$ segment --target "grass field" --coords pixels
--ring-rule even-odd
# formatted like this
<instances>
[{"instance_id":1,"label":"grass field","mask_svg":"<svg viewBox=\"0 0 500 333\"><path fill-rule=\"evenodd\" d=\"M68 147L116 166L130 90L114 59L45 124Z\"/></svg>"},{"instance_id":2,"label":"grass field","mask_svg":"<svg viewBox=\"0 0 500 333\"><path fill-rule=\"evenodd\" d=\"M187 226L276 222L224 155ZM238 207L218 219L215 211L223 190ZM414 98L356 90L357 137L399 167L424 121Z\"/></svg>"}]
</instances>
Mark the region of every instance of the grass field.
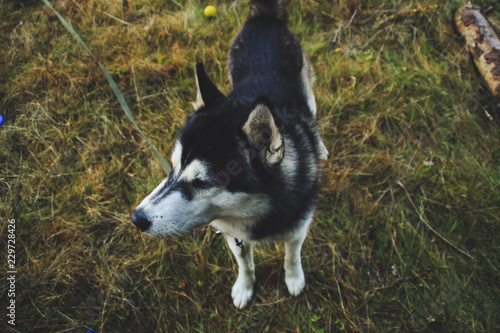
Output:
<instances>
[{"instance_id":1,"label":"grass field","mask_svg":"<svg viewBox=\"0 0 500 333\"><path fill-rule=\"evenodd\" d=\"M319 125L331 157L325 164L320 199L312 227L302 250L307 283L306 291L297 298L290 297L284 283L282 244L272 244L256 248L256 296L248 309L236 310L229 295L238 268L222 237L206 227L174 240L157 240L141 234L129 222L129 213L166 176L146 144L126 117L100 69L41 1L0 1L0 114L6 119L0 130L0 197L2 277L7 270L8 220L16 220L16 326L6 324L9 282L3 277L1 285L1 313L6 332L174 332L500 332L500 135L498 109L481 82L451 21L456 10L468 1L416 0L291 0L290 23L311 59L315 70ZM141 128L164 156L168 157L196 96L193 64L203 60L214 81L226 94L231 89L226 68L229 43L241 27L248 12L247 1L210 1L219 9L216 19L204 19L203 8L210 3L198 0L58 0L51 3L67 19L114 78ZM500 33L500 8L498 4L488 17ZM497 2L482 0L475 3L485 8Z\"/></svg>"}]
</instances>

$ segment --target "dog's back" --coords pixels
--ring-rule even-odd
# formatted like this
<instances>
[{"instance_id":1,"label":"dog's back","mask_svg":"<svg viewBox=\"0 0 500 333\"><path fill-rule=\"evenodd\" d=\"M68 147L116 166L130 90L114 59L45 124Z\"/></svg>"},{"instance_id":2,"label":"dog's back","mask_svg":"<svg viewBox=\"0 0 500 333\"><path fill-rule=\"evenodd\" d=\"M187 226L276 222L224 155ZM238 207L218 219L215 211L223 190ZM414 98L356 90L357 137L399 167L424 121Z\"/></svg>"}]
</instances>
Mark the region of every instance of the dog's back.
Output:
<instances>
[{"instance_id":1,"label":"dog's back","mask_svg":"<svg viewBox=\"0 0 500 333\"><path fill-rule=\"evenodd\" d=\"M301 107L307 103L307 96L303 93L302 80L302 73L305 59L300 44L287 26L287 17L285 8L287 1L251 0L250 5L250 15L244 26L233 42L229 56L230 61L229 68L233 86L232 96L253 101L257 96L264 95L269 97L275 106L279 107L292 104L303 104L296 106Z\"/></svg>"}]
</instances>

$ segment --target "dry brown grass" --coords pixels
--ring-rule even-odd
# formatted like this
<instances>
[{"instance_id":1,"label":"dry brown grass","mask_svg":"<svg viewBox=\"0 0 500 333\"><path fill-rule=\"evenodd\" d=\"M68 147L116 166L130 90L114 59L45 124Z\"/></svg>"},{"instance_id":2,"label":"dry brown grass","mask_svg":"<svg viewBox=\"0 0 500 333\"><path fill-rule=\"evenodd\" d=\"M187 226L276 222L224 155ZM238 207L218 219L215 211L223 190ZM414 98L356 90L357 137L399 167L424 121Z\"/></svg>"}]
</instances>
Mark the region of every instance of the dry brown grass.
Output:
<instances>
[{"instance_id":1,"label":"dry brown grass","mask_svg":"<svg viewBox=\"0 0 500 333\"><path fill-rule=\"evenodd\" d=\"M500 135L498 125L486 115L495 116L495 107L480 84L461 42L450 25L453 12L466 1L291 1L290 24L311 57L316 73L316 90L320 127L332 157L326 162L320 203L302 255L309 287L299 298L290 298L283 283L283 246L270 244L256 249L257 279L256 296L249 308L239 312L231 303L230 290L237 268L222 239L209 229L197 230L177 240L159 241L140 234L129 223L129 211L166 176L146 145L124 115L102 73L48 9L36 1L0 2L0 67L0 112L6 121L0 128L0 215L2 219L2 244L6 245L7 219L16 219L17 303L16 327L5 325L10 332L84 332L89 328L101 332L247 331L252 332L392 332L492 332L500 330L499 222L500 218ZM59 0L52 3L72 25L113 76L145 134L167 157L195 98L193 64L201 59L222 91L231 91L226 69L229 43L241 26L247 11L245 1L215 1L219 14L215 20L203 19L203 2L195 0L161 1L129 0L130 9L124 10L122 1ZM441 6L414 14L411 9L436 3ZM424 224L428 223L454 246L445 243ZM500 19L498 11L489 15L498 30ZM2 309L7 301L5 281L2 285ZM477 2L484 8L494 3L486 0ZM474 261L459 253L455 247L474 257Z\"/></svg>"}]
</instances>

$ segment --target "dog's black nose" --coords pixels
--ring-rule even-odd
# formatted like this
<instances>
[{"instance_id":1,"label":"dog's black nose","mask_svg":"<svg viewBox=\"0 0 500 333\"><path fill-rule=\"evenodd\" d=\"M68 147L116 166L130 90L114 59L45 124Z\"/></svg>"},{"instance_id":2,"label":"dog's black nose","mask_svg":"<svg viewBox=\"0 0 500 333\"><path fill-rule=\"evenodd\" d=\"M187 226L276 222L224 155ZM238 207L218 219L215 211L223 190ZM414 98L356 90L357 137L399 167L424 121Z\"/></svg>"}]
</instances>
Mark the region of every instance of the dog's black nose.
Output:
<instances>
[{"instance_id":1,"label":"dog's black nose","mask_svg":"<svg viewBox=\"0 0 500 333\"><path fill-rule=\"evenodd\" d=\"M147 217L142 209L136 209L131 215L132 222L137 228L143 232L148 230L151 224Z\"/></svg>"}]
</instances>

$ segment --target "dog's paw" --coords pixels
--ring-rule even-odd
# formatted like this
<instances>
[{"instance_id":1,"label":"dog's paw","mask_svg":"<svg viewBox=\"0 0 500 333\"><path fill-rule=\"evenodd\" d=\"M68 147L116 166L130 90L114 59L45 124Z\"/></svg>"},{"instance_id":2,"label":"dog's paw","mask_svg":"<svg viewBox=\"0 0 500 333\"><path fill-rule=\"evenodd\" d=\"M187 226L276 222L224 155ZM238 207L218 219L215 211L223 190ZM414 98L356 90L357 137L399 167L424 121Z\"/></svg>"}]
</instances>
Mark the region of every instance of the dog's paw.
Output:
<instances>
[{"instance_id":1,"label":"dog's paw","mask_svg":"<svg viewBox=\"0 0 500 333\"><path fill-rule=\"evenodd\" d=\"M303 290L305 286L305 279L303 271L302 270L297 274L292 274L294 275L289 274L285 276L285 281L289 292L292 296L296 296L300 295Z\"/></svg>"},{"instance_id":2,"label":"dog's paw","mask_svg":"<svg viewBox=\"0 0 500 333\"><path fill-rule=\"evenodd\" d=\"M238 308L241 309L247 306L253 296L254 289L254 285L255 277L249 276L238 276L238 277L232 289L232 297L234 305Z\"/></svg>"}]
</instances>

